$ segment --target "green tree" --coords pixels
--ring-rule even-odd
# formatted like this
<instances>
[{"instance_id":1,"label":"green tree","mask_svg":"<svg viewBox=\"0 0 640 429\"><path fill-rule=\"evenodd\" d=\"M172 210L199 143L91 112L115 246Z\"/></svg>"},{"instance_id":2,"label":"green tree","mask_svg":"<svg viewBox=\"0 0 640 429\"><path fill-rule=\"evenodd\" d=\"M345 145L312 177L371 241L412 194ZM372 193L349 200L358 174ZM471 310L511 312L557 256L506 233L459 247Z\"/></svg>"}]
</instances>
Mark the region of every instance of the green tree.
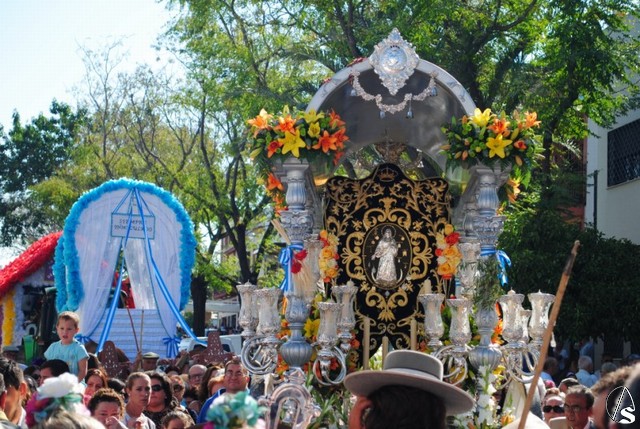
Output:
<instances>
[{"instance_id":1,"label":"green tree","mask_svg":"<svg viewBox=\"0 0 640 429\"><path fill-rule=\"evenodd\" d=\"M12 127L7 134L0 133L0 204L0 217L1 221L0 242L5 245L18 243L27 244L47 233L61 228L64 218L56 216L33 189L37 185L53 176L59 167L67 162L75 146L78 133L86 118L86 112L81 109L74 112L69 105L54 100L51 105L49 117L41 114L23 125L18 113L14 113ZM58 197L64 199L62 192Z\"/></svg>"}]
</instances>

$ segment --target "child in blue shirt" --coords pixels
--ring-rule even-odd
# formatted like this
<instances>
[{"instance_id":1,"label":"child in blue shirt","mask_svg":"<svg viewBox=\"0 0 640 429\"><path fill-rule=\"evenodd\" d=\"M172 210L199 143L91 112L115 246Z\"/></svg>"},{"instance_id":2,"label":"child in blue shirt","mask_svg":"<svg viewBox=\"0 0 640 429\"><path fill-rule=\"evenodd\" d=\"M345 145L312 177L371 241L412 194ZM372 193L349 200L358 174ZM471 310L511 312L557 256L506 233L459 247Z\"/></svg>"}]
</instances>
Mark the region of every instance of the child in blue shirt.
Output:
<instances>
[{"instance_id":1,"label":"child in blue shirt","mask_svg":"<svg viewBox=\"0 0 640 429\"><path fill-rule=\"evenodd\" d=\"M57 319L56 330L60 340L51 344L44 354L47 360L56 359L62 360L68 364L71 373L77 375L79 382L83 380L86 375L89 355L84 346L74 338L79 331L79 326L80 320L77 313L66 311L59 314Z\"/></svg>"}]
</instances>

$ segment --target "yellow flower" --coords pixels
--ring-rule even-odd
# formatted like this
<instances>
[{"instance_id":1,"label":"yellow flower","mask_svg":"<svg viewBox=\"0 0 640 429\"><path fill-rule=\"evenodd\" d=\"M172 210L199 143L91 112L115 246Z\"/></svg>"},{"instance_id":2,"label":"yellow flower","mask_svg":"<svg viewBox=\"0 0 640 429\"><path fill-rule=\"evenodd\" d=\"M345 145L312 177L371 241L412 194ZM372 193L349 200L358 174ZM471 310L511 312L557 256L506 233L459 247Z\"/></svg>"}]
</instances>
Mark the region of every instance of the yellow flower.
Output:
<instances>
[{"instance_id":1,"label":"yellow flower","mask_svg":"<svg viewBox=\"0 0 640 429\"><path fill-rule=\"evenodd\" d=\"M501 158L505 158L506 155L504 151L505 147L511 144L513 142L510 140L504 140L502 134L498 134L495 138L490 136L487 141L487 146L490 150L489 154L489 158L496 156L496 155Z\"/></svg>"},{"instance_id":2,"label":"yellow flower","mask_svg":"<svg viewBox=\"0 0 640 429\"><path fill-rule=\"evenodd\" d=\"M480 127L485 127L489 121L491 116L491 110L488 108L483 111L482 111L478 108L477 107L474 111L474 115L470 118L472 122Z\"/></svg>"},{"instance_id":3,"label":"yellow flower","mask_svg":"<svg viewBox=\"0 0 640 429\"><path fill-rule=\"evenodd\" d=\"M320 319L317 319L313 320L309 318L308 318L304 326L305 337L309 338L313 338L317 337L318 331L319 329Z\"/></svg>"},{"instance_id":4,"label":"yellow flower","mask_svg":"<svg viewBox=\"0 0 640 429\"><path fill-rule=\"evenodd\" d=\"M308 132L308 136L312 138L318 137L320 134L321 129L320 128L320 124L317 122L313 122L309 127Z\"/></svg>"},{"instance_id":5,"label":"yellow flower","mask_svg":"<svg viewBox=\"0 0 640 429\"><path fill-rule=\"evenodd\" d=\"M299 149L306 147L306 143L300 138L300 131L296 128L294 132L285 132L285 137L277 141L283 144L282 149L282 153L283 155L289 152L295 157L298 158L300 157Z\"/></svg>"},{"instance_id":6,"label":"yellow flower","mask_svg":"<svg viewBox=\"0 0 640 429\"><path fill-rule=\"evenodd\" d=\"M319 114L313 109L308 112L304 113L303 117L308 124L311 124L316 122L320 119L324 118L324 113L320 112Z\"/></svg>"},{"instance_id":7,"label":"yellow flower","mask_svg":"<svg viewBox=\"0 0 640 429\"><path fill-rule=\"evenodd\" d=\"M448 235L454 232L454 226L450 224L446 224L444 230L444 234L447 235Z\"/></svg>"}]
</instances>

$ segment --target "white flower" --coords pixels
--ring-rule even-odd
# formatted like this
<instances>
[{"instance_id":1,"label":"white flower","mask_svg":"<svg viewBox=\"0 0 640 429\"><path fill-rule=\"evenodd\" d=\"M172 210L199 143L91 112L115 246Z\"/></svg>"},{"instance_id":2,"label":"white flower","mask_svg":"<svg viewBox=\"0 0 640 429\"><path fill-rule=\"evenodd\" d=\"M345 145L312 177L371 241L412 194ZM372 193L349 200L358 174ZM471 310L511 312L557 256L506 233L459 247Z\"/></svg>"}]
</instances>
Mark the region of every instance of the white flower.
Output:
<instances>
[{"instance_id":1,"label":"white flower","mask_svg":"<svg viewBox=\"0 0 640 429\"><path fill-rule=\"evenodd\" d=\"M69 373L65 373L59 376L46 379L38 389L38 394L40 398L60 398L70 393L78 393L82 395L84 392L84 388L78 381L77 376Z\"/></svg>"}]
</instances>

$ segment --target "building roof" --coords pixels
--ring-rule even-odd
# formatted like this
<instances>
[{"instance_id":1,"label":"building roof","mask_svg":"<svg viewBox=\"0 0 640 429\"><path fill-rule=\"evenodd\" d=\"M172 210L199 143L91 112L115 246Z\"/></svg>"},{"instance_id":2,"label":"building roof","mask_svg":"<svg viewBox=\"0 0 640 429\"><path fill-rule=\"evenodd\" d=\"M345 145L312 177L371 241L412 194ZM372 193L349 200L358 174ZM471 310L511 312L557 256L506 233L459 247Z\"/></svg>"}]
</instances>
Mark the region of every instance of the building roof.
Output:
<instances>
[{"instance_id":1,"label":"building roof","mask_svg":"<svg viewBox=\"0 0 640 429\"><path fill-rule=\"evenodd\" d=\"M57 244L62 232L60 231L45 236L34 243L15 259L4 267L0 272L0 299L18 283L23 280L43 266L53 255Z\"/></svg>"}]
</instances>

